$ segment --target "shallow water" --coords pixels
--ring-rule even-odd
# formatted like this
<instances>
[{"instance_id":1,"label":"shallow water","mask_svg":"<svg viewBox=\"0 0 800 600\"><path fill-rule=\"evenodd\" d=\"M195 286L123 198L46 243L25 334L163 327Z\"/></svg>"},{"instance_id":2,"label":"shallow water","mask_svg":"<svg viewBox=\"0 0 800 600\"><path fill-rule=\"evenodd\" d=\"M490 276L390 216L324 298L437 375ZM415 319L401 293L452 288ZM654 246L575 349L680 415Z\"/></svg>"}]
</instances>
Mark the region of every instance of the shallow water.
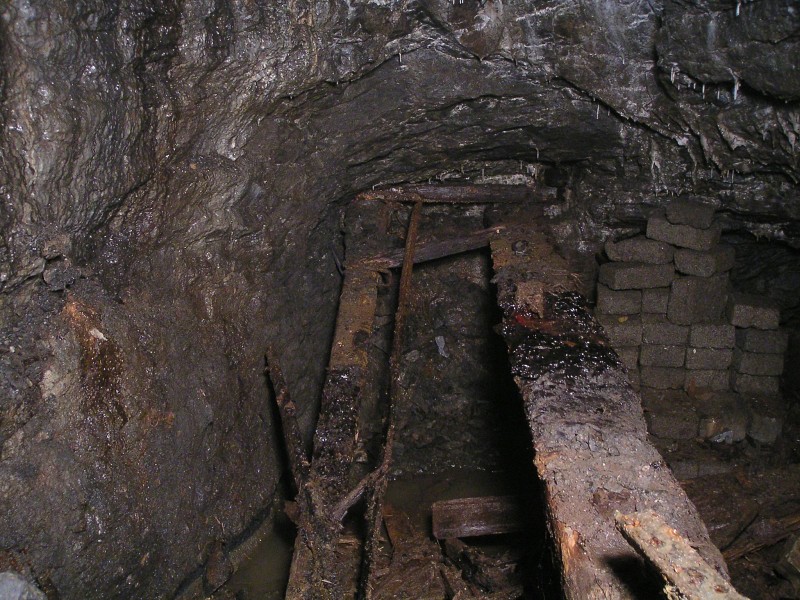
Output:
<instances>
[{"instance_id":1,"label":"shallow water","mask_svg":"<svg viewBox=\"0 0 800 600\"><path fill-rule=\"evenodd\" d=\"M265 532L262 539L254 548L250 555L242 562L224 588L238 599L245 600L255 599L268 600L283 600L289 574L295 534L294 527L285 515L279 514L273 524Z\"/></svg>"},{"instance_id":2,"label":"shallow water","mask_svg":"<svg viewBox=\"0 0 800 600\"><path fill-rule=\"evenodd\" d=\"M405 476L391 482L387 488L386 502L408 515L414 528L431 537L431 505L436 501L467 497L520 493L524 491L516 488L520 478L508 473L459 469L452 469L438 474ZM260 599L265 600L283 599L288 578L294 539L294 527L282 514L265 533L262 541L256 545L250 556L242 563L225 587L227 591L242 600Z\"/></svg>"}]
</instances>

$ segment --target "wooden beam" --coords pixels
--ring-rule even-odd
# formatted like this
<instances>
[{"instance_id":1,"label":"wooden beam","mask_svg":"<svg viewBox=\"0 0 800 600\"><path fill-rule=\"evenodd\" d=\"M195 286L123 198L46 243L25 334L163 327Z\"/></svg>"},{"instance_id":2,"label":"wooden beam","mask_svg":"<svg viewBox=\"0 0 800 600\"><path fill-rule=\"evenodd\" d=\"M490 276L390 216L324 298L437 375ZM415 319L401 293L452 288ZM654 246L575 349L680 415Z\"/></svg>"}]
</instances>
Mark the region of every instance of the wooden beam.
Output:
<instances>
[{"instance_id":1,"label":"wooden beam","mask_svg":"<svg viewBox=\"0 0 800 600\"><path fill-rule=\"evenodd\" d=\"M418 264L466 252L488 247L491 237L502 231L502 225L444 239L432 239L419 241L413 260L414 264ZM385 271L392 268L397 268L403 264L404 254L404 249L396 249L364 259L361 265L380 271Z\"/></svg>"},{"instance_id":2,"label":"wooden beam","mask_svg":"<svg viewBox=\"0 0 800 600\"><path fill-rule=\"evenodd\" d=\"M671 527L654 511L650 510L627 515L617 512L615 518L617 526L624 536L649 563L656 567L666 583L665 589L667 597L685 600L748 600L733 588L729 581L703 559L679 532Z\"/></svg>"},{"instance_id":3,"label":"wooden beam","mask_svg":"<svg viewBox=\"0 0 800 600\"><path fill-rule=\"evenodd\" d=\"M437 185L415 184L359 193L358 198L365 200L380 200L396 202L413 202L459 204L475 204L518 203L532 199L532 188L524 185L481 184Z\"/></svg>"},{"instance_id":4,"label":"wooden beam","mask_svg":"<svg viewBox=\"0 0 800 600\"><path fill-rule=\"evenodd\" d=\"M345 272L327 377L323 389L310 466L298 498L298 529L286 595L287 600L339 600L353 595L354 568L359 562L360 546L338 544L341 537L341 520L349 507L361 493L352 490L358 429L358 413L360 397L368 362L368 341L372 331L380 276L374 269L356 266L366 248L374 251L385 239L385 232L380 226L382 208L374 203L356 202L353 210L364 218L358 223L358 235L365 243L361 244L354 240Z\"/></svg>"},{"instance_id":5,"label":"wooden beam","mask_svg":"<svg viewBox=\"0 0 800 600\"><path fill-rule=\"evenodd\" d=\"M512 371L521 393L535 452L534 462L544 488L547 523L559 567L564 597L570 600L593 598L637 599L636 587L649 584L641 560L614 526L614 512L657 508L719 573L727 573L722 556L710 541L704 523L656 449L648 441L642 405L601 327L592 316L578 291L578 280L543 231L530 227L510 227L491 242L498 302L504 314L502 328L508 347Z\"/></svg>"},{"instance_id":6,"label":"wooden beam","mask_svg":"<svg viewBox=\"0 0 800 600\"><path fill-rule=\"evenodd\" d=\"M434 502L432 506L432 523L434 536L438 539L458 538L511 533L524 529L525 518L520 505L521 499L514 496L489 496L485 497L464 498Z\"/></svg>"}]
</instances>

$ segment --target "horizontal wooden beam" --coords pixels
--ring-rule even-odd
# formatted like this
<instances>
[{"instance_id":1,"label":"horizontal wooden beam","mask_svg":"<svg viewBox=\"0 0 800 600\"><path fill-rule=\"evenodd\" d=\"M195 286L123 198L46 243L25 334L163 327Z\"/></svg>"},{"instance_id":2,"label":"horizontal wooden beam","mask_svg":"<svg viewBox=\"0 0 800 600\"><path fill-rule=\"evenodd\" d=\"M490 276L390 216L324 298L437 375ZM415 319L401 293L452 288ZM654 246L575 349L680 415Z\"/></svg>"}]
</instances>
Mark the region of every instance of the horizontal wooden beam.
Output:
<instances>
[{"instance_id":1,"label":"horizontal wooden beam","mask_svg":"<svg viewBox=\"0 0 800 600\"><path fill-rule=\"evenodd\" d=\"M503 230L503 226L497 226L446 239L430 240L425 240L417 243L417 248L413 261L417 264L487 247L488 248L491 236L498 234ZM400 248L377 255L363 259L360 266L377 271L382 271L399 267L403 264L404 250Z\"/></svg>"},{"instance_id":2,"label":"horizontal wooden beam","mask_svg":"<svg viewBox=\"0 0 800 600\"><path fill-rule=\"evenodd\" d=\"M436 502L432 504L432 520L434 536L438 539L460 538L511 533L524 529L525 520L519 498L514 496L488 496L456 499Z\"/></svg>"},{"instance_id":3,"label":"horizontal wooden beam","mask_svg":"<svg viewBox=\"0 0 800 600\"><path fill-rule=\"evenodd\" d=\"M532 198L532 188L525 185L479 184L464 184L462 185L410 185L370 191L359 194L358 198L364 200L380 200L402 202L443 203L452 204L478 204L511 203L523 202Z\"/></svg>"}]
</instances>

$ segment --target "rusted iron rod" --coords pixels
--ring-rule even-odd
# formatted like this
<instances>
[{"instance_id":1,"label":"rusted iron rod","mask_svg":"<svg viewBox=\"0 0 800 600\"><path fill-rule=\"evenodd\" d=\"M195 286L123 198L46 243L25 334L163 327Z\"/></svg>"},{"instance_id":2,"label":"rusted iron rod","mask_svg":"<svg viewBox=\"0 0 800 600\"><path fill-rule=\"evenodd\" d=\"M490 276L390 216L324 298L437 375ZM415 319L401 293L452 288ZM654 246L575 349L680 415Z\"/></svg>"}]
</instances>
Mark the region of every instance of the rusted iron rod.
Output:
<instances>
[{"instance_id":1,"label":"rusted iron rod","mask_svg":"<svg viewBox=\"0 0 800 600\"><path fill-rule=\"evenodd\" d=\"M447 185L436 185L414 184L373 191L363 192L357 197L366 200L383 200L399 202L411 202L461 204L482 204L522 202L531 198L531 188L525 185L481 184Z\"/></svg>"},{"instance_id":2,"label":"rusted iron rod","mask_svg":"<svg viewBox=\"0 0 800 600\"><path fill-rule=\"evenodd\" d=\"M491 236L500 233L504 227L497 226L446 239L436 240L425 240L419 242L413 259L414 265L482 248L488 247ZM406 249L399 249L367 258L362 261L364 266L380 271L396 268L403 264Z\"/></svg>"},{"instance_id":3,"label":"rusted iron rod","mask_svg":"<svg viewBox=\"0 0 800 600\"><path fill-rule=\"evenodd\" d=\"M405 249L400 281L389 368L390 374L390 385L386 435L381 463L379 469L381 474L375 482L366 515L367 519L367 534L364 550L364 558L359 597L369 600L373 597L374 569L372 568L378 547L382 524L383 501L388 481L388 475L392 460L395 431L395 420L396 404L400 395L401 356L403 352L405 323L412 286L412 276L417 237L422 206L422 202L417 202L413 207L409 220L405 243Z\"/></svg>"}]
</instances>

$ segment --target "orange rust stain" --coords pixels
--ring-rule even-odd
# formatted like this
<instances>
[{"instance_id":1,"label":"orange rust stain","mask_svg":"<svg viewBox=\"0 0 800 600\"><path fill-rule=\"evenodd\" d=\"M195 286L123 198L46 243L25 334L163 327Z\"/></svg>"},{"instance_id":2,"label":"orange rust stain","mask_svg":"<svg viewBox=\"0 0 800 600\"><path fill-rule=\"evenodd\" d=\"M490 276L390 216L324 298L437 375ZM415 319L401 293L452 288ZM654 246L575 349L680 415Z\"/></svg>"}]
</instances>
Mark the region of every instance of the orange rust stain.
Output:
<instances>
[{"instance_id":1,"label":"orange rust stain","mask_svg":"<svg viewBox=\"0 0 800 600\"><path fill-rule=\"evenodd\" d=\"M69 295L62 311L62 315L74 333L80 348L80 373L84 394L84 410L91 414L103 414L113 421L126 423L128 418L120 399L120 386L123 369L123 358L117 346L102 333L102 323L97 311L87 304Z\"/></svg>"}]
</instances>

